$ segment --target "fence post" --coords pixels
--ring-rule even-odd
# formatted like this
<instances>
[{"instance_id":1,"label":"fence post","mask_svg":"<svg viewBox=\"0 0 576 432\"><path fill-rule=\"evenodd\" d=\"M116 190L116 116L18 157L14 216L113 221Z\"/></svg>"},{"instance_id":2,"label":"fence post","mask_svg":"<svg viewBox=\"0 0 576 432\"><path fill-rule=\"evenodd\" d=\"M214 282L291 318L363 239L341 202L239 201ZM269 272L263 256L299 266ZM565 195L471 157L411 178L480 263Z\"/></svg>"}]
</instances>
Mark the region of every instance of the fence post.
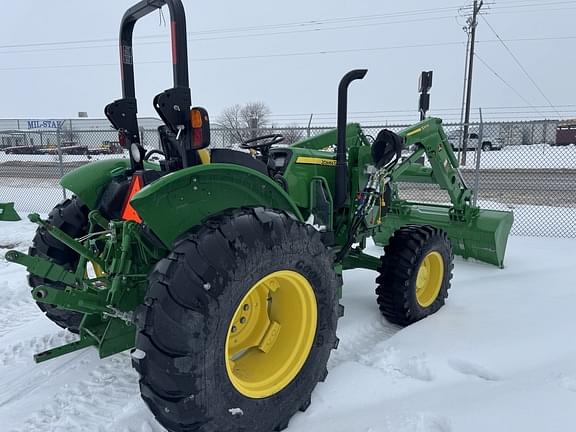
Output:
<instances>
[{"instance_id":1,"label":"fence post","mask_svg":"<svg viewBox=\"0 0 576 432\"><path fill-rule=\"evenodd\" d=\"M483 122L482 111L480 107L479 109L480 121L478 137L478 142L476 152L476 159L475 176L474 183L473 206L477 206L480 178L480 172L482 148L483 136Z\"/></svg>"},{"instance_id":2,"label":"fence post","mask_svg":"<svg viewBox=\"0 0 576 432\"><path fill-rule=\"evenodd\" d=\"M61 145L61 126L59 123L56 130L56 138L57 150L59 159L59 163L61 179L64 176L63 157ZM67 199L65 187L62 188L63 194L63 198Z\"/></svg>"}]
</instances>

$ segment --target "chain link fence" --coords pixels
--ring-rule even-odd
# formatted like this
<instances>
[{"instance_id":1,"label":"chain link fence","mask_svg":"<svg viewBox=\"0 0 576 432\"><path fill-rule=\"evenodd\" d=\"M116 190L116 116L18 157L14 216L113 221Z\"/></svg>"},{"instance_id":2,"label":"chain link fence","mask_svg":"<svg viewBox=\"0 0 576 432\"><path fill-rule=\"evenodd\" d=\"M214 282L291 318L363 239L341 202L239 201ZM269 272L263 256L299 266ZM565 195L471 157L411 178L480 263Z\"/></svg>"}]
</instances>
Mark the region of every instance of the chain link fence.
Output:
<instances>
[{"instance_id":1,"label":"chain link fence","mask_svg":"<svg viewBox=\"0 0 576 432\"><path fill-rule=\"evenodd\" d=\"M560 124L556 121L528 121L524 122L473 123L468 126L467 151L463 151L463 127L459 124L445 124L444 128L449 141L461 162L461 170L468 187L474 189L477 202L482 208L514 210L515 222L512 233L516 235L558 237L576 237L576 126ZM46 213L68 193L59 187L58 182L63 175L78 167L96 160L111 158L128 158L128 153L119 146L117 132L97 121L87 127L86 121L79 124L69 121L55 124L51 131L45 128L25 129L20 124L0 125L0 148L0 202L14 201L20 213L35 212ZM257 134L279 133L285 135L287 144L328 131L332 127L312 127L308 128L288 127L236 133L215 127L212 131L212 147L237 149L244 138ZM437 203L449 203L449 196L436 185L403 183L399 185L400 196L409 200ZM156 126L161 122L149 118L140 132L141 141L147 149L158 149L160 145ZM409 125L364 126L364 134L374 138L383 127L398 132ZM429 163L424 157L423 164Z\"/></svg>"}]
</instances>

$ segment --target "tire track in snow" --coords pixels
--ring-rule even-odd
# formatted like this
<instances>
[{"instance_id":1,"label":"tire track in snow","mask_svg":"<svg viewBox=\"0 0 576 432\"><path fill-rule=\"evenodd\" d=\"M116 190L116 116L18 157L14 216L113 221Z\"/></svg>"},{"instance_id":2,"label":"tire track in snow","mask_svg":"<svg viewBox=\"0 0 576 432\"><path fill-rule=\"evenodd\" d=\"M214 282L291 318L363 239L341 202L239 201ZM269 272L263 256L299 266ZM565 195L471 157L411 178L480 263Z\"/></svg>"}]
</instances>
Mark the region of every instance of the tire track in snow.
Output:
<instances>
[{"instance_id":1,"label":"tire track in snow","mask_svg":"<svg viewBox=\"0 0 576 432\"><path fill-rule=\"evenodd\" d=\"M0 408L4 407L11 403L18 401L28 396L41 387L48 386L50 382L63 375L67 375L79 366L73 366L80 358L84 357L88 354L85 352L72 356L65 361L60 363L54 367L39 367L31 371L27 370L23 371L20 375L5 382L2 382L2 388L9 390L0 391Z\"/></svg>"},{"instance_id":2,"label":"tire track in snow","mask_svg":"<svg viewBox=\"0 0 576 432\"><path fill-rule=\"evenodd\" d=\"M402 378L409 378L421 381L429 382L434 380L434 374L428 364L428 359L424 354L416 356L405 356L392 347L377 346L397 333L403 328L388 322L383 318L367 322L361 327L351 331L344 330L338 349L332 354L328 364L328 370L332 369L347 361L356 362L369 367L377 369L387 374Z\"/></svg>"},{"instance_id":3,"label":"tire track in snow","mask_svg":"<svg viewBox=\"0 0 576 432\"><path fill-rule=\"evenodd\" d=\"M332 352L328 365L330 370L347 361L351 361L366 364L369 354L373 352L375 345L390 338L400 330L400 327L389 323L382 319L375 321L368 321L362 326L351 331L342 326L343 334L339 336L341 339L337 350Z\"/></svg>"},{"instance_id":4,"label":"tire track in snow","mask_svg":"<svg viewBox=\"0 0 576 432\"><path fill-rule=\"evenodd\" d=\"M33 355L40 352L77 340L78 336L63 330L56 333L32 338L28 340L5 346L0 349L0 367L8 367L21 362L32 362Z\"/></svg>"},{"instance_id":5,"label":"tire track in snow","mask_svg":"<svg viewBox=\"0 0 576 432\"><path fill-rule=\"evenodd\" d=\"M7 305L0 308L0 339L17 329L38 318L42 314L32 299L27 300L23 300L12 302Z\"/></svg>"},{"instance_id":6,"label":"tire track in snow","mask_svg":"<svg viewBox=\"0 0 576 432\"><path fill-rule=\"evenodd\" d=\"M124 408L122 415L117 418L114 422L109 424L108 431L126 432L165 432L166 430L154 419L153 415L147 408L142 400L139 397L133 400L129 405Z\"/></svg>"},{"instance_id":7,"label":"tire track in snow","mask_svg":"<svg viewBox=\"0 0 576 432\"><path fill-rule=\"evenodd\" d=\"M89 374L88 378L63 387L59 392L54 395L52 401L30 415L23 425L18 427L14 432L52 432L58 430L86 430L102 432L110 430L110 425L122 414L125 407L134 402L136 398L140 398L137 373L131 367L129 354L124 353L102 360L99 366ZM147 430L145 422L140 430Z\"/></svg>"}]
</instances>

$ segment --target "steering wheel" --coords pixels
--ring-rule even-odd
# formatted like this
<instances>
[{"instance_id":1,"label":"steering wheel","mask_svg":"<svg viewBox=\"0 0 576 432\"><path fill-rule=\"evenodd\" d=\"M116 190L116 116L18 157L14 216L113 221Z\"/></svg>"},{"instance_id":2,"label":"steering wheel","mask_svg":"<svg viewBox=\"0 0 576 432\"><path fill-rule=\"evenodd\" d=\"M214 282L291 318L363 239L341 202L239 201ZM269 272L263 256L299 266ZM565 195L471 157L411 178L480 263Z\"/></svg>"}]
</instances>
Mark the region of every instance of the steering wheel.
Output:
<instances>
[{"instance_id":1,"label":"steering wheel","mask_svg":"<svg viewBox=\"0 0 576 432\"><path fill-rule=\"evenodd\" d=\"M259 150L263 153L265 153L267 149L273 145L280 143L284 140L284 136L280 134L270 134L257 137L244 141L239 146L244 149L252 149ZM258 144L257 141L268 140L266 142Z\"/></svg>"},{"instance_id":2,"label":"steering wheel","mask_svg":"<svg viewBox=\"0 0 576 432\"><path fill-rule=\"evenodd\" d=\"M151 149L153 150L150 150L145 154L144 159L146 161L150 160L150 159L153 155L157 154L163 157L166 157L164 152L160 150L156 149Z\"/></svg>"}]
</instances>

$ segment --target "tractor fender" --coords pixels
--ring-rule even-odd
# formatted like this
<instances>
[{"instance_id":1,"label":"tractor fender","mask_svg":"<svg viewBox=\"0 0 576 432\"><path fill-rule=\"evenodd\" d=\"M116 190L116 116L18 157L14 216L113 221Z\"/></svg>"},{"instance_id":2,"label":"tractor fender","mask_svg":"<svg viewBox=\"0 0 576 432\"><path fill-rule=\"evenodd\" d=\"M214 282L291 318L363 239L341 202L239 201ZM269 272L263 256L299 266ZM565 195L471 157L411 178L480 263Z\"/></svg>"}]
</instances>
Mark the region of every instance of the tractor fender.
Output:
<instances>
[{"instance_id":1,"label":"tractor fender","mask_svg":"<svg viewBox=\"0 0 576 432\"><path fill-rule=\"evenodd\" d=\"M78 168L63 176L59 184L64 188L69 190L81 199L82 202L87 205L91 211L97 208L99 198L106 187L113 177L113 172L122 168L127 169L131 168L129 159L108 159L106 160L94 161Z\"/></svg>"},{"instance_id":2,"label":"tractor fender","mask_svg":"<svg viewBox=\"0 0 576 432\"><path fill-rule=\"evenodd\" d=\"M114 176L130 169L131 167L129 159L109 159L92 162L78 168L63 176L60 181L60 185L74 194L91 210L97 209L100 198L106 187L110 182ZM160 170L160 165L149 162L144 162L145 169Z\"/></svg>"},{"instance_id":3,"label":"tractor fender","mask_svg":"<svg viewBox=\"0 0 576 432\"><path fill-rule=\"evenodd\" d=\"M219 163L186 168L166 175L147 186L133 196L130 202L143 221L166 246L170 247L175 239L192 228L199 225L207 218L228 209L246 207L263 207L287 211L303 222L302 214L291 198L278 184L268 177L252 169L237 165Z\"/></svg>"}]
</instances>

